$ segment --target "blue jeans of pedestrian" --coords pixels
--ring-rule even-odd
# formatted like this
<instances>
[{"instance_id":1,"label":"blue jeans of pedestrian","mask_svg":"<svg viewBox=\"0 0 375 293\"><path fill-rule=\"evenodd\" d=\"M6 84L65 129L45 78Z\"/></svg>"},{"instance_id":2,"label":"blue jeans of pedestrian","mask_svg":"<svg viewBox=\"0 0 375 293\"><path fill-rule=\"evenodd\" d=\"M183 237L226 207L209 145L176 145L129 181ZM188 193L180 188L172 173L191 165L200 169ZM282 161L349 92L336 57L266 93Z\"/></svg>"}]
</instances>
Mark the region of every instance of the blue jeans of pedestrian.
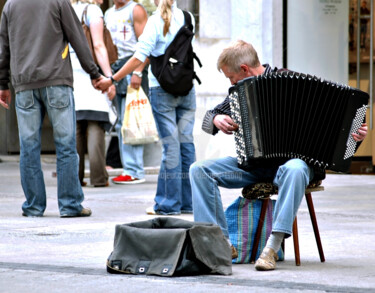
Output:
<instances>
[{"instance_id":1,"label":"blue jeans of pedestrian","mask_svg":"<svg viewBox=\"0 0 375 293\"><path fill-rule=\"evenodd\" d=\"M267 182L272 181L279 189L278 196L273 215L273 220L272 231L286 233L286 237L291 236L293 222L304 194L305 189L313 177L313 169L300 159L291 159L278 168L255 168L249 172L243 170L238 167L237 159L233 157L226 157L221 159L207 160L194 163L190 169L190 176L193 200L194 220L201 222L208 222L216 224L220 226L225 236L229 237L227 224L219 188L219 186L232 189L241 188L259 182Z\"/></svg>"},{"instance_id":2,"label":"blue jeans of pedestrian","mask_svg":"<svg viewBox=\"0 0 375 293\"><path fill-rule=\"evenodd\" d=\"M142 179L145 177L144 171L143 155L144 153L144 145L134 145L124 144L123 141L121 130L125 110L127 87L130 82L131 74L120 80L116 88L116 109L119 116L115 128L119 141L119 149L121 161L123 168L123 174L129 175L135 178ZM146 66L142 72L143 76L141 86L147 96L149 91L148 82L148 71ZM116 72L131 58L129 57L120 59L113 64L112 67L113 71Z\"/></svg>"},{"instance_id":3,"label":"blue jeans of pedestrian","mask_svg":"<svg viewBox=\"0 0 375 293\"><path fill-rule=\"evenodd\" d=\"M195 93L195 88L192 89L187 96L176 97L166 92L160 87L152 87L150 90L150 99L156 124L162 143L162 154L161 163L156 192L154 210L162 214L179 214L182 212L192 212L192 199L190 182L189 177L189 169L192 163L195 162L195 148L193 138L193 131L195 119L196 104Z\"/></svg>"},{"instance_id":4,"label":"blue jeans of pedestrian","mask_svg":"<svg viewBox=\"0 0 375 293\"><path fill-rule=\"evenodd\" d=\"M118 113L121 113L120 117L118 117L118 122L115 127L116 132L118 136L119 142L119 149L121 161L123 168L123 174L129 175L135 178L139 179L143 179L145 175L144 172L144 165L143 161L144 145L136 145L124 144L121 129L125 110L126 98L117 98L117 102L119 106L117 109Z\"/></svg>"},{"instance_id":5,"label":"blue jeans of pedestrian","mask_svg":"<svg viewBox=\"0 0 375 293\"><path fill-rule=\"evenodd\" d=\"M42 216L46 208L46 192L40 158L41 146L41 132L43 120L46 112L52 125L57 161L57 187L58 203L60 214L73 215L80 213L83 208L81 204L84 200L84 196L82 190L78 177L78 157L76 149L76 123L74 101L72 88L67 86L52 86L31 90L26 90L16 94L16 110L19 129L20 151L20 165L21 183L26 199L22 206L23 212L29 216Z\"/></svg>"}]
</instances>

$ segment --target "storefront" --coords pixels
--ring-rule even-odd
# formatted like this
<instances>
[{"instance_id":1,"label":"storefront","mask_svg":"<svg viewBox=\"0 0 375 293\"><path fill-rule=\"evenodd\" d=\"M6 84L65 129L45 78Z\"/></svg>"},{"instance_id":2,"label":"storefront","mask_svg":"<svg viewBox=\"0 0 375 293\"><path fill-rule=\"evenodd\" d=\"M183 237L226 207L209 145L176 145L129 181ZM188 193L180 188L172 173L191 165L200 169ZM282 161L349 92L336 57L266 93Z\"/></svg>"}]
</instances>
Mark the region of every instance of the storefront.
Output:
<instances>
[{"instance_id":1,"label":"storefront","mask_svg":"<svg viewBox=\"0 0 375 293\"><path fill-rule=\"evenodd\" d=\"M285 0L281 1L267 0L238 0L234 1L222 0L177 0L178 6L193 12L197 23L197 32L194 47L203 64L203 68L196 68L198 75L202 81L202 85L196 87L197 99L196 131L197 141L204 141L203 145L197 147L197 159L209 158L212 154L216 156L229 155L224 146L229 139L205 136L200 130L200 123L205 111L220 102L225 96L230 85L222 74L216 68L217 58L224 47L233 40L242 39L252 43L258 52L261 61L279 67L286 67L292 70L316 75L323 78L355 87L372 94L374 90L373 59L373 0ZM363 173L372 173L375 162L375 140L372 100L366 117L370 129L369 134L358 151L353 163L353 171ZM15 115L0 109L0 135L8 138L0 142L0 152L14 152L10 145L15 145L17 128L13 126L15 122ZM154 9L153 0L137 0L145 6L150 15ZM113 5L113 0L105 0L101 7L104 11ZM43 148L48 151L50 149L47 143ZM0 0L1 9L6 0ZM233 149L232 144L227 149ZM223 143L217 142L219 138ZM367 10L363 9L366 4Z\"/></svg>"}]
</instances>

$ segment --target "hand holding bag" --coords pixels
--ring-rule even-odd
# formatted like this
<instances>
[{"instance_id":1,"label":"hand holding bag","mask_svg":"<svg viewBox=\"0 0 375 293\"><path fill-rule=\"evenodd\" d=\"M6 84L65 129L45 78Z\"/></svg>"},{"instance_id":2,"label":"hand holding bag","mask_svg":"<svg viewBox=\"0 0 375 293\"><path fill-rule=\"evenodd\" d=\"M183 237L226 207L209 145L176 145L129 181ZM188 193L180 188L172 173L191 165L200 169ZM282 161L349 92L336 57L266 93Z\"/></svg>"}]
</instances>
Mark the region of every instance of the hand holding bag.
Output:
<instances>
[{"instance_id":1,"label":"hand holding bag","mask_svg":"<svg viewBox=\"0 0 375 293\"><path fill-rule=\"evenodd\" d=\"M127 91L125 110L124 116L123 123L121 130L124 144L129 144L133 145L140 144L147 144L157 142L159 138L158 135L156 126L152 112L151 104L150 103L142 88L141 87L137 90L128 86Z\"/></svg>"}]
</instances>

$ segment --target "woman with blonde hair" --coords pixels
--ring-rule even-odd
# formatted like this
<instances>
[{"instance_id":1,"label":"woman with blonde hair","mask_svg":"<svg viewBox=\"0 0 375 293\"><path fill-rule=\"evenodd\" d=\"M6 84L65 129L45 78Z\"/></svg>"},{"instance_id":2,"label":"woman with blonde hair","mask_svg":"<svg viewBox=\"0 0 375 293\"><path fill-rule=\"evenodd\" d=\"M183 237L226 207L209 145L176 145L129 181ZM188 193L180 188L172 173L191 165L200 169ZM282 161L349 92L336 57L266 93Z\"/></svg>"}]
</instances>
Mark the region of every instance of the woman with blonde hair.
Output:
<instances>
[{"instance_id":1,"label":"woman with blonde hair","mask_svg":"<svg viewBox=\"0 0 375 293\"><path fill-rule=\"evenodd\" d=\"M74 92L77 122L76 129L77 150L80 159L79 168L79 177L82 187L87 183L83 181L85 168L85 158L86 148L89 156L90 174L90 184L96 187L103 187L108 186L108 174L106 170L105 153L105 130L109 130L111 126L110 117L110 102L114 97L116 92L115 86L111 86L106 94L104 94L92 88L90 78L83 70L76 56L75 52L71 49L71 55L74 78ZM104 28L103 13L99 6L104 0L71 0L72 5L79 19L84 21L90 30L94 50L98 63L103 75L108 76L112 75L107 52L103 39L103 32ZM91 54L89 50L86 54Z\"/></svg>"},{"instance_id":2,"label":"woman with blonde hair","mask_svg":"<svg viewBox=\"0 0 375 293\"><path fill-rule=\"evenodd\" d=\"M174 96L163 90L154 75L151 67L149 73L149 83L150 89L149 94L154 116L162 143L163 151L154 206L146 210L147 214L176 215L183 213L192 213L192 199L189 172L190 165L195 161L195 148L193 138L193 130L195 118L196 104L194 86L186 96ZM139 40L135 54L120 70L109 79L104 79L96 86L104 90L114 82L123 78L143 62L151 55L157 57L164 54L167 48L185 22L182 10L178 8L174 0L153 0L158 7L155 14L150 17ZM191 14L193 26L195 20Z\"/></svg>"}]
</instances>

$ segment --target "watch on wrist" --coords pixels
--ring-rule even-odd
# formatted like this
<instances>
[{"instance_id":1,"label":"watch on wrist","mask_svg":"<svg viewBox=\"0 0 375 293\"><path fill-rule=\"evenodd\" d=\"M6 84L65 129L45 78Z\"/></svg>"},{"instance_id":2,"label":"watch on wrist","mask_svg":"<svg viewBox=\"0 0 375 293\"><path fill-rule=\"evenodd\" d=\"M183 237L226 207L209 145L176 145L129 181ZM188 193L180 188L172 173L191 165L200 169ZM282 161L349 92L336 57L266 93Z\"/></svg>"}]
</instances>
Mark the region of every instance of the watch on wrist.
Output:
<instances>
[{"instance_id":1,"label":"watch on wrist","mask_svg":"<svg viewBox=\"0 0 375 293\"><path fill-rule=\"evenodd\" d=\"M114 76L110 76L110 78L112 82L113 85L117 86L118 84L118 82L112 77Z\"/></svg>"},{"instance_id":2,"label":"watch on wrist","mask_svg":"<svg viewBox=\"0 0 375 293\"><path fill-rule=\"evenodd\" d=\"M133 74L141 78L142 78L142 72L137 71L133 71Z\"/></svg>"}]
</instances>

